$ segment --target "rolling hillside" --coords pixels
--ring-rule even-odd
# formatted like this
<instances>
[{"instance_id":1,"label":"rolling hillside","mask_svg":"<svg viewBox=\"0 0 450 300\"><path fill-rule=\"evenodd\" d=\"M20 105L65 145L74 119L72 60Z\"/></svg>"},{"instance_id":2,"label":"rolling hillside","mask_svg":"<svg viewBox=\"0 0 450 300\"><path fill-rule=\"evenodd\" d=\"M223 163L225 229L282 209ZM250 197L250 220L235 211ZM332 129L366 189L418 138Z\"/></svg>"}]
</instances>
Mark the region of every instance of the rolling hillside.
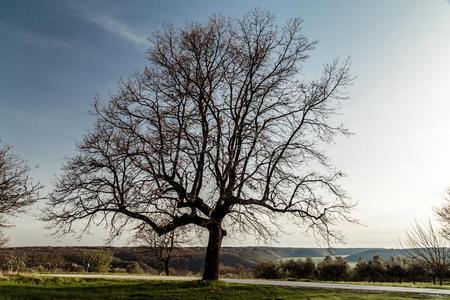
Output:
<instances>
[{"instance_id":1,"label":"rolling hillside","mask_svg":"<svg viewBox=\"0 0 450 300\"><path fill-rule=\"evenodd\" d=\"M352 254L347 257L347 261L356 261L360 258L364 260L368 260L373 258L373 256L378 255L384 260L388 259L393 256L393 257L400 256L405 256L406 254L404 250L400 249L388 249L381 248L377 249L368 249L364 251L357 253Z\"/></svg>"},{"instance_id":2,"label":"rolling hillside","mask_svg":"<svg viewBox=\"0 0 450 300\"><path fill-rule=\"evenodd\" d=\"M323 248L301 248L279 247L222 247L220 261L224 266L229 267L251 269L260 261L267 260L275 260L289 258L314 257L316 261L320 261L322 257L328 255L345 256L349 263L354 263L360 258L366 260L370 259L375 255L381 255L385 260L393 256L399 256L404 254L401 249L394 249L352 248L339 248L330 250ZM0 255L11 253L25 257L32 267L36 267L40 265L45 265L45 262L50 259L59 258L59 263L66 268L75 265L81 265L82 257L84 251L99 249L107 250L111 252L114 257L111 268L126 269L129 264L137 262L146 270L155 269L156 261L149 249L144 247L15 247L10 248L0 248ZM204 262L205 248L201 247L185 247L175 249L171 263L172 268L178 270L194 272L200 272L203 268Z\"/></svg>"}]
</instances>

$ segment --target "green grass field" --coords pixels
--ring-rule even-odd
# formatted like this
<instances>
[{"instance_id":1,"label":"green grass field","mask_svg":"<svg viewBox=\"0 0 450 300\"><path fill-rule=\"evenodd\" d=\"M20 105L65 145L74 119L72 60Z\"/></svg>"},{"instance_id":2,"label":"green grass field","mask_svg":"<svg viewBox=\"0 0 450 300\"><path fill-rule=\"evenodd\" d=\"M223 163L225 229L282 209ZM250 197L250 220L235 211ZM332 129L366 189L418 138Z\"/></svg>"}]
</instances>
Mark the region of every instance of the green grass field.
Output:
<instances>
[{"instance_id":1,"label":"green grass field","mask_svg":"<svg viewBox=\"0 0 450 300\"><path fill-rule=\"evenodd\" d=\"M198 281L184 282L152 281L112 280L98 279L31 277L15 276L11 277L4 277L0 282L0 300L25 299L105 299L181 299L185 300L216 299L234 299L238 300L251 299L331 299L429 299L450 299L450 297L427 297L423 295L388 293L374 293L350 291L342 291L315 289L300 289L280 287L216 283L207 284Z\"/></svg>"}]
</instances>

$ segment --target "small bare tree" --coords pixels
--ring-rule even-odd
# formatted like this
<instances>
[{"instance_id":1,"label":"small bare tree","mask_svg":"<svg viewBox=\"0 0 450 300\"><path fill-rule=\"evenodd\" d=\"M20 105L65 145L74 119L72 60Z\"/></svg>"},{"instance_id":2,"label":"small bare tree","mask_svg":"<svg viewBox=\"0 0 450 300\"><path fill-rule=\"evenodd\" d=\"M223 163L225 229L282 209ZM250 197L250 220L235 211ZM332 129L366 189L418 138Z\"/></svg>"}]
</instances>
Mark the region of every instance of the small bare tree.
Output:
<instances>
[{"instance_id":1,"label":"small bare tree","mask_svg":"<svg viewBox=\"0 0 450 300\"><path fill-rule=\"evenodd\" d=\"M166 276L170 276L170 261L175 253L176 249L188 242L188 239L186 233L183 228L174 230L168 233L161 235L157 234L154 230L150 229L145 225L142 225L138 230L134 238L137 244L148 247L150 250L153 257L157 259L158 265L158 274L160 274L163 269Z\"/></svg>"},{"instance_id":2,"label":"small bare tree","mask_svg":"<svg viewBox=\"0 0 450 300\"><path fill-rule=\"evenodd\" d=\"M50 200L44 219L64 234L72 231L76 222L84 221L86 230L93 224L108 222L114 236L120 234L130 222L145 223L160 236L190 224L209 233L203 280L218 279L220 246L228 231L255 232L264 238L269 237L278 217L285 216L297 224L313 230L328 241L341 236L331 226L342 220L352 221L349 215L352 206L338 183L341 172L333 168L326 156L319 150L321 145L332 142L336 135L349 133L342 126L333 122L343 100L347 99L345 90L351 81L348 60L341 65L337 61L325 66L321 78L311 81L301 78L302 65L315 45L302 35L302 23L298 18L289 21L279 29L268 11L255 10L236 20L213 16L206 24L192 23L179 29L169 26L156 33L149 54L149 64L144 71L119 84L118 91L107 105L96 104L97 125L78 146L78 154L66 162Z\"/></svg>"},{"instance_id":3,"label":"small bare tree","mask_svg":"<svg viewBox=\"0 0 450 300\"><path fill-rule=\"evenodd\" d=\"M0 247L4 247L8 242L9 240L5 235L3 231L6 228L4 227L9 227L7 226L0 226Z\"/></svg>"},{"instance_id":4,"label":"small bare tree","mask_svg":"<svg viewBox=\"0 0 450 300\"><path fill-rule=\"evenodd\" d=\"M41 189L41 185L31 182L30 175L31 168L26 165L25 162L20 159L15 155L11 153L11 147L7 146L0 147L0 246L5 245L8 239L1 230L12 226L7 223L5 218L8 216L13 216L24 211L25 207L29 206L39 199L38 191Z\"/></svg>"},{"instance_id":5,"label":"small bare tree","mask_svg":"<svg viewBox=\"0 0 450 300\"><path fill-rule=\"evenodd\" d=\"M423 226L416 222L410 230L406 234L406 238L403 247L406 253L413 259L420 259L430 272L434 285L436 282L436 277L439 281L439 284L442 285L444 277L448 269L448 266L450 250L447 246L447 243L438 230L437 232L429 220L427 225Z\"/></svg>"},{"instance_id":6,"label":"small bare tree","mask_svg":"<svg viewBox=\"0 0 450 300\"><path fill-rule=\"evenodd\" d=\"M14 253L14 251L7 251L9 252L2 253L0 256L0 271L2 271L10 273L17 273L20 271L25 269L27 264L27 256L23 254L18 253Z\"/></svg>"},{"instance_id":7,"label":"small bare tree","mask_svg":"<svg viewBox=\"0 0 450 300\"><path fill-rule=\"evenodd\" d=\"M445 197L443 204L439 207L435 208L435 212L441 224L442 228L442 233L445 238L450 241L450 197L449 199L450 193L450 187L447 191L447 197Z\"/></svg>"}]
</instances>

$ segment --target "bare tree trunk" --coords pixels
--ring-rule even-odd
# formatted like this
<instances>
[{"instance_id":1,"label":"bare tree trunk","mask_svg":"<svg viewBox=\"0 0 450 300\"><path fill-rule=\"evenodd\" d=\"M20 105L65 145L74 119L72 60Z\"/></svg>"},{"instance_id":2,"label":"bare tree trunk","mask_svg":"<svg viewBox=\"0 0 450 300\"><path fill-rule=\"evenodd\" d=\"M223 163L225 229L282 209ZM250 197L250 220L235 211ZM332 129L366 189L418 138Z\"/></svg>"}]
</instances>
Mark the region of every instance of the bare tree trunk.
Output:
<instances>
[{"instance_id":1,"label":"bare tree trunk","mask_svg":"<svg viewBox=\"0 0 450 300\"><path fill-rule=\"evenodd\" d=\"M208 228L209 232L209 236L208 245L206 250L205 261L205 265L202 280L218 280L219 274L219 256L222 240L226 233L221 227L220 223L217 225L215 225Z\"/></svg>"},{"instance_id":2,"label":"bare tree trunk","mask_svg":"<svg viewBox=\"0 0 450 300\"><path fill-rule=\"evenodd\" d=\"M168 276L170 275L169 266L169 260L166 260L164 261L165 275Z\"/></svg>"}]
</instances>

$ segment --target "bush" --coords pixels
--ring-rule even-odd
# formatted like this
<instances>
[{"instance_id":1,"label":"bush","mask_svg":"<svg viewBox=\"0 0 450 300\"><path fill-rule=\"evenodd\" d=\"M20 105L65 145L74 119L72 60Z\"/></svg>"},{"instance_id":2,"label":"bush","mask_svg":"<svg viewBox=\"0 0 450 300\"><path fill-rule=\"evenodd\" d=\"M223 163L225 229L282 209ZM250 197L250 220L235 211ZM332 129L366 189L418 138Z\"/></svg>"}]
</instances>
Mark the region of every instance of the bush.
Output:
<instances>
[{"instance_id":1,"label":"bush","mask_svg":"<svg viewBox=\"0 0 450 300\"><path fill-rule=\"evenodd\" d=\"M365 261L360 258L359 258L357 263L352 272L353 276L352 276L354 280L358 280L365 281L370 279L370 273L369 266L368 262Z\"/></svg>"},{"instance_id":2,"label":"bush","mask_svg":"<svg viewBox=\"0 0 450 300\"><path fill-rule=\"evenodd\" d=\"M100 272L98 273L108 272L111 263L113 259L113 255L110 251L100 250L95 250L93 251L84 251L82 255L84 263L88 272Z\"/></svg>"},{"instance_id":3,"label":"bush","mask_svg":"<svg viewBox=\"0 0 450 300\"><path fill-rule=\"evenodd\" d=\"M332 280L334 281L347 279L349 274L349 266L345 259L339 256L334 258L334 259L330 256L326 256L325 259L318 264L317 269L319 274L319 278L325 280Z\"/></svg>"},{"instance_id":4,"label":"bush","mask_svg":"<svg viewBox=\"0 0 450 300\"><path fill-rule=\"evenodd\" d=\"M386 264L379 255L375 255L372 259L368 261L364 261L360 258L355 268L355 279L360 280L365 280L373 282L380 281L385 281L389 275L388 274ZM392 268L391 273L395 271L396 272L397 266L392 265L393 269Z\"/></svg>"},{"instance_id":5,"label":"bush","mask_svg":"<svg viewBox=\"0 0 450 300\"><path fill-rule=\"evenodd\" d=\"M127 273L127 269L123 268L115 267L110 270L112 273Z\"/></svg>"},{"instance_id":6,"label":"bush","mask_svg":"<svg viewBox=\"0 0 450 300\"><path fill-rule=\"evenodd\" d=\"M5 253L0 256L0 270L2 271L11 273L16 272L23 271L26 269L27 261L27 257L24 255L16 254L12 252L8 253Z\"/></svg>"},{"instance_id":7,"label":"bush","mask_svg":"<svg viewBox=\"0 0 450 300\"><path fill-rule=\"evenodd\" d=\"M370 279L372 282L379 281L383 281L385 278L385 274L386 268L381 256L377 255L373 256L372 260L368 261L369 269Z\"/></svg>"},{"instance_id":8,"label":"bush","mask_svg":"<svg viewBox=\"0 0 450 300\"><path fill-rule=\"evenodd\" d=\"M430 275L430 273L421 259L413 258L411 258L407 260L407 268L406 270L408 279L413 282L414 285L417 281L425 281Z\"/></svg>"},{"instance_id":9,"label":"bush","mask_svg":"<svg viewBox=\"0 0 450 300\"><path fill-rule=\"evenodd\" d=\"M282 267L284 271L287 275L288 277L301 278L305 279L310 278L314 278L316 274L316 266L314 262L311 258L307 257L305 260L299 259L296 260L292 259L285 261L282 263Z\"/></svg>"},{"instance_id":10,"label":"bush","mask_svg":"<svg viewBox=\"0 0 450 300\"><path fill-rule=\"evenodd\" d=\"M284 277L285 275L281 267L280 263L279 263L275 261L262 261L257 264L254 271L255 273L255 277L257 278L272 279L279 279Z\"/></svg>"},{"instance_id":11,"label":"bush","mask_svg":"<svg viewBox=\"0 0 450 300\"><path fill-rule=\"evenodd\" d=\"M69 271L72 272L80 273L85 272L85 268L81 265L74 263L72 263L69 267Z\"/></svg>"},{"instance_id":12,"label":"bush","mask_svg":"<svg viewBox=\"0 0 450 300\"><path fill-rule=\"evenodd\" d=\"M391 257L390 260L386 261L385 264L385 272L386 276L385 281L387 278L392 281L397 281L402 284L402 280L407 276L407 261L405 258L401 257Z\"/></svg>"},{"instance_id":13,"label":"bush","mask_svg":"<svg viewBox=\"0 0 450 300\"><path fill-rule=\"evenodd\" d=\"M249 269L241 265L242 266L233 266L225 265L221 263L219 266L219 273L221 277L234 278L238 278L251 277L252 273Z\"/></svg>"},{"instance_id":14,"label":"bush","mask_svg":"<svg viewBox=\"0 0 450 300\"><path fill-rule=\"evenodd\" d=\"M46 268L41 265L40 265L36 267L36 271L39 273L43 273L47 271Z\"/></svg>"},{"instance_id":15,"label":"bush","mask_svg":"<svg viewBox=\"0 0 450 300\"><path fill-rule=\"evenodd\" d=\"M61 254L49 252L35 251L37 252L31 252L28 254L27 267L31 269L37 269L41 272L55 272L59 271L64 268L65 264L65 259Z\"/></svg>"},{"instance_id":16,"label":"bush","mask_svg":"<svg viewBox=\"0 0 450 300\"><path fill-rule=\"evenodd\" d=\"M131 263L127 265L126 273L133 273L137 274L144 273L144 271L142 267L141 267L139 263L135 262L131 262Z\"/></svg>"}]
</instances>

